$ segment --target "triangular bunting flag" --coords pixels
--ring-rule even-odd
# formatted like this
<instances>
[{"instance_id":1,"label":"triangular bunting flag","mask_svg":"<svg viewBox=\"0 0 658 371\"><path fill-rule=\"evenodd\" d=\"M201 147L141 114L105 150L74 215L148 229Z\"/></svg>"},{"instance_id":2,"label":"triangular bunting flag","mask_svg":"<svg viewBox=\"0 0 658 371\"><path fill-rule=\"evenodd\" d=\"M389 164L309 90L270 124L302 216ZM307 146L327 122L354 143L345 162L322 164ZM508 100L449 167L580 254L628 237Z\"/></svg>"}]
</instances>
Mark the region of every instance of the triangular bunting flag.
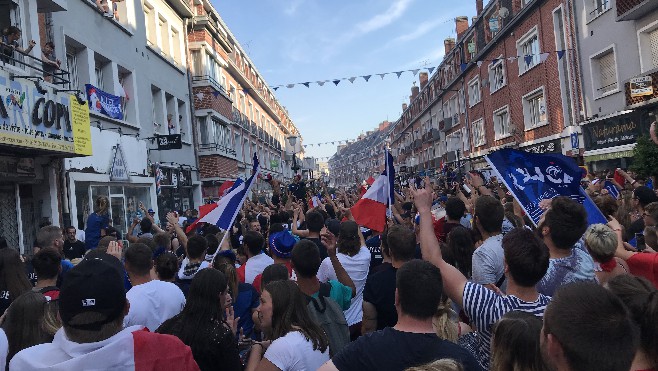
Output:
<instances>
[{"instance_id":1,"label":"triangular bunting flag","mask_svg":"<svg viewBox=\"0 0 658 371\"><path fill-rule=\"evenodd\" d=\"M373 75L365 75L367 76L362 76L367 83L368 81L371 77Z\"/></svg>"},{"instance_id":2,"label":"triangular bunting flag","mask_svg":"<svg viewBox=\"0 0 658 371\"><path fill-rule=\"evenodd\" d=\"M277 86L272 88L274 89L272 90L277 91L279 87L279 86Z\"/></svg>"},{"instance_id":3,"label":"triangular bunting flag","mask_svg":"<svg viewBox=\"0 0 658 371\"><path fill-rule=\"evenodd\" d=\"M310 86L310 82L303 82L305 83L301 83L308 88L310 87L309 84Z\"/></svg>"},{"instance_id":4,"label":"triangular bunting flag","mask_svg":"<svg viewBox=\"0 0 658 371\"><path fill-rule=\"evenodd\" d=\"M467 66L467 63L463 63L459 66L461 67L461 71L462 73L466 70Z\"/></svg>"},{"instance_id":5,"label":"triangular bunting flag","mask_svg":"<svg viewBox=\"0 0 658 371\"><path fill-rule=\"evenodd\" d=\"M481 61L477 61L477 66L480 67L481 67L482 63L484 62Z\"/></svg>"},{"instance_id":6,"label":"triangular bunting flag","mask_svg":"<svg viewBox=\"0 0 658 371\"><path fill-rule=\"evenodd\" d=\"M285 86L288 88L294 88L294 85L296 84L289 84Z\"/></svg>"},{"instance_id":7,"label":"triangular bunting flag","mask_svg":"<svg viewBox=\"0 0 658 371\"><path fill-rule=\"evenodd\" d=\"M323 86L324 85L326 81L317 81L317 84L321 86Z\"/></svg>"},{"instance_id":8,"label":"triangular bunting flag","mask_svg":"<svg viewBox=\"0 0 658 371\"><path fill-rule=\"evenodd\" d=\"M196 99L203 100L204 96L205 96L204 93L200 92L194 95L198 98Z\"/></svg>"},{"instance_id":9,"label":"triangular bunting flag","mask_svg":"<svg viewBox=\"0 0 658 371\"><path fill-rule=\"evenodd\" d=\"M381 78L383 81L384 76L388 74L386 73L380 73L382 74L378 74Z\"/></svg>"},{"instance_id":10,"label":"triangular bunting flag","mask_svg":"<svg viewBox=\"0 0 658 371\"><path fill-rule=\"evenodd\" d=\"M332 145L334 145L334 142L331 142Z\"/></svg>"},{"instance_id":11,"label":"triangular bunting flag","mask_svg":"<svg viewBox=\"0 0 658 371\"><path fill-rule=\"evenodd\" d=\"M526 64L526 66L530 66L532 64L534 57L533 55L525 55L524 58L524 60Z\"/></svg>"},{"instance_id":12,"label":"triangular bunting flag","mask_svg":"<svg viewBox=\"0 0 658 371\"><path fill-rule=\"evenodd\" d=\"M335 79L337 80L333 80L333 83L337 86L340 82L342 80L338 79Z\"/></svg>"},{"instance_id":13,"label":"triangular bunting flag","mask_svg":"<svg viewBox=\"0 0 658 371\"><path fill-rule=\"evenodd\" d=\"M215 90L212 92L212 93L215 98L217 98L219 96L220 92Z\"/></svg>"},{"instance_id":14,"label":"triangular bunting flag","mask_svg":"<svg viewBox=\"0 0 658 371\"><path fill-rule=\"evenodd\" d=\"M432 74L432 73L435 69L435 67L429 67L427 68L430 75Z\"/></svg>"},{"instance_id":15,"label":"triangular bunting flag","mask_svg":"<svg viewBox=\"0 0 658 371\"><path fill-rule=\"evenodd\" d=\"M396 74L399 79L401 75L404 71L399 71L394 73Z\"/></svg>"},{"instance_id":16,"label":"triangular bunting flag","mask_svg":"<svg viewBox=\"0 0 658 371\"><path fill-rule=\"evenodd\" d=\"M510 62L512 62L518 58L515 56L510 56L512 57L508 57L507 60Z\"/></svg>"},{"instance_id":17,"label":"triangular bunting flag","mask_svg":"<svg viewBox=\"0 0 658 371\"><path fill-rule=\"evenodd\" d=\"M565 50L559 50L561 51L557 51L558 59L561 60L565 54Z\"/></svg>"},{"instance_id":18,"label":"triangular bunting flag","mask_svg":"<svg viewBox=\"0 0 658 371\"><path fill-rule=\"evenodd\" d=\"M540 63L541 63L545 62L548 58L549 57L549 53L544 53L540 54Z\"/></svg>"},{"instance_id":19,"label":"triangular bunting flag","mask_svg":"<svg viewBox=\"0 0 658 371\"><path fill-rule=\"evenodd\" d=\"M242 90L244 94L248 95L249 94L249 90L251 89L245 88Z\"/></svg>"},{"instance_id":20,"label":"triangular bunting flag","mask_svg":"<svg viewBox=\"0 0 658 371\"><path fill-rule=\"evenodd\" d=\"M421 70L419 69L413 69L415 70L411 70L414 76L418 75L416 74Z\"/></svg>"},{"instance_id":21,"label":"triangular bunting flag","mask_svg":"<svg viewBox=\"0 0 658 371\"><path fill-rule=\"evenodd\" d=\"M356 79L357 77L351 77L348 79L352 84Z\"/></svg>"},{"instance_id":22,"label":"triangular bunting flag","mask_svg":"<svg viewBox=\"0 0 658 371\"><path fill-rule=\"evenodd\" d=\"M492 59L492 64L496 64L499 60L497 57L496 59Z\"/></svg>"}]
</instances>

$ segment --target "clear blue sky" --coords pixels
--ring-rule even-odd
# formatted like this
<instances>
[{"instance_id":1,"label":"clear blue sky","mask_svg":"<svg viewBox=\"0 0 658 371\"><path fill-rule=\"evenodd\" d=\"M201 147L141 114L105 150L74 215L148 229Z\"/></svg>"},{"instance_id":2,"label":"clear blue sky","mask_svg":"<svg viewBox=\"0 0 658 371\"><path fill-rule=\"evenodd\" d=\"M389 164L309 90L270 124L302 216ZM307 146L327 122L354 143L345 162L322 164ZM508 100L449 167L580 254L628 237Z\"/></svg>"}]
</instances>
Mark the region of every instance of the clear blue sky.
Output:
<instances>
[{"instance_id":1,"label":"clear blue sky","mask_svg":"<svg viewBox=\"0 0 658 371\"><path fill-rule=\"evenodd\" d=\"M215 7L247 53L269 86L368 75L373 75L367 83L360 77L352 83L344 79L337 87L331 81L322 86L311 84L309 89L300 84L291 89L282 86L274 94L287 110L304 138L304 145L356 138L360 133L374 128L382 121L387 119L393 122L400 116L402 103L407 102L412 84L418 77L407 71L399 77L392 73L381 79L376 73L398 71L438 65L443 57L445 37L455 37L454 17L462 15L473 17L476 0L212 0ZM306 146L306 155L319 157L330 156L336 151L336 145L319 146Z\"/></svg>"}]
</instances>

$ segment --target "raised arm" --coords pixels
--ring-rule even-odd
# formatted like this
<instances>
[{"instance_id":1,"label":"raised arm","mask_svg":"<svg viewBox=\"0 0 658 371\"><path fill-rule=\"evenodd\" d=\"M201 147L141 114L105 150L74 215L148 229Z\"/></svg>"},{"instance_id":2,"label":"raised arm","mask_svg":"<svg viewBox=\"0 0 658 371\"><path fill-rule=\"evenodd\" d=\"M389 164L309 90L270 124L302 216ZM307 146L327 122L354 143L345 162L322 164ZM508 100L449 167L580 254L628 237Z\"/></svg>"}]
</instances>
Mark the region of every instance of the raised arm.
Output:
<instances>
[{"instance_id":1,"label":"raised arm","mask_svg":"<svg viewBox=\"0 0 658 371\"><path fill-rule=\"evenodd\" d=\"M337 278L340 283L351 288L352 293L351 297L354 298L356 294L356 289L355 285L353 281L344 268L340 262L337 257L336 242L336 237L330 231L321 235L321 242L327 249L328 254Z\"/></svg>"},{"instance_id":2,"label":"raised arm","mask_svg":"<svg viewBox=\"0 0 658 371\"><path fill-rule=\"evenodd\" d=\"M167 214L166 218L168 222L172 225L175 231L180 244L184 247L186 255L187 257L187 243L188 239L187 236L179 224L177 216L173 213L171 212Z\"/></svg>"},{"instance_id":3,"label":"raised arm","mask_svg":"<svg viewBox=\"0 0 658 371\"><path fill-rule=\"evenodd\" d=\"M431 209L432 201L432 193L429 178L425 178L425 188L415 189L411 190L416 207L420 215L420 243L423 259L428 261L436 266L440 269L443 280L443 286L449 298L461 307L463 302L463 294L467 279L461 272L454 267L443 260L441 253L440 246L433 229Z\"/></svg>"}]
</instances>

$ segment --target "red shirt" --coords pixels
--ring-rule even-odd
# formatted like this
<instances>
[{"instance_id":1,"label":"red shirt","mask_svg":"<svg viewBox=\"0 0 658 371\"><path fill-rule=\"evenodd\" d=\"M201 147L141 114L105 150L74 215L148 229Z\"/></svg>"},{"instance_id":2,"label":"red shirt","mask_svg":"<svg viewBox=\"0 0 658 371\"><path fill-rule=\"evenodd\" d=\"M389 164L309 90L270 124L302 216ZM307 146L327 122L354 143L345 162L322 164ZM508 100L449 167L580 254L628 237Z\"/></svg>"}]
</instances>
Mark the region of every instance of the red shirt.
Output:
<instances>
[{"instance_id":1,"label":"red shirt","mask_svg":"<svg viewBox=\"0 0 658 371\"><path fill-rule=\"evenodd\" d=\"M643 277L652 282L654 286L658 288L658 253L637 253L633 255L626 261L630 270L631 274Z\"/></svg>"}]
</instances>

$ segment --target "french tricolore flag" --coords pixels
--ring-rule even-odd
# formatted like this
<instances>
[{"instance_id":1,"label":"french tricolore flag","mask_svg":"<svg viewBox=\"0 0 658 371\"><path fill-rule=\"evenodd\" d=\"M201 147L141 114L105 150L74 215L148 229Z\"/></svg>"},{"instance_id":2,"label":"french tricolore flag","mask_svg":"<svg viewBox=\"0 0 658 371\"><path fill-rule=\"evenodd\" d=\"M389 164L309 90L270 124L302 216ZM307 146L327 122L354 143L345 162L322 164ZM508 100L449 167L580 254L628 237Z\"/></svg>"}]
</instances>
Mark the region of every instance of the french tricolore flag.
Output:
<instances>
[{"instance_id":1,"label":"french tricolore flag","mask_svg":"<svg viewBox=\"0 0 658 371\"><path fill-rule=\"evenodd\" d=\"M394 201L394 183L395 171L393 165L393 158L388 151L386 153L385 168L384 172L378 177L358 202L351 208L351 212L356 222L360 225L379 232L383 232L386 224L386 212L387 206L392 205Z\"/></svg>"},{"instance_id":2,"label":"french tricolore flag","mask_svg":"<svg viewBox=\"0 0 658 371\"><path fill-rule=\"evenodd\" d=\"M245 199L249 193L260 170L258 157L254 153L253 162L253 174L243 183L236 182L230 191L216 203L217 206L206 215L199 219L199 222L204 222L214 224L224 230L228 230L232 225L238 212L241 208Z\"/></svg>"}]
</instances>

